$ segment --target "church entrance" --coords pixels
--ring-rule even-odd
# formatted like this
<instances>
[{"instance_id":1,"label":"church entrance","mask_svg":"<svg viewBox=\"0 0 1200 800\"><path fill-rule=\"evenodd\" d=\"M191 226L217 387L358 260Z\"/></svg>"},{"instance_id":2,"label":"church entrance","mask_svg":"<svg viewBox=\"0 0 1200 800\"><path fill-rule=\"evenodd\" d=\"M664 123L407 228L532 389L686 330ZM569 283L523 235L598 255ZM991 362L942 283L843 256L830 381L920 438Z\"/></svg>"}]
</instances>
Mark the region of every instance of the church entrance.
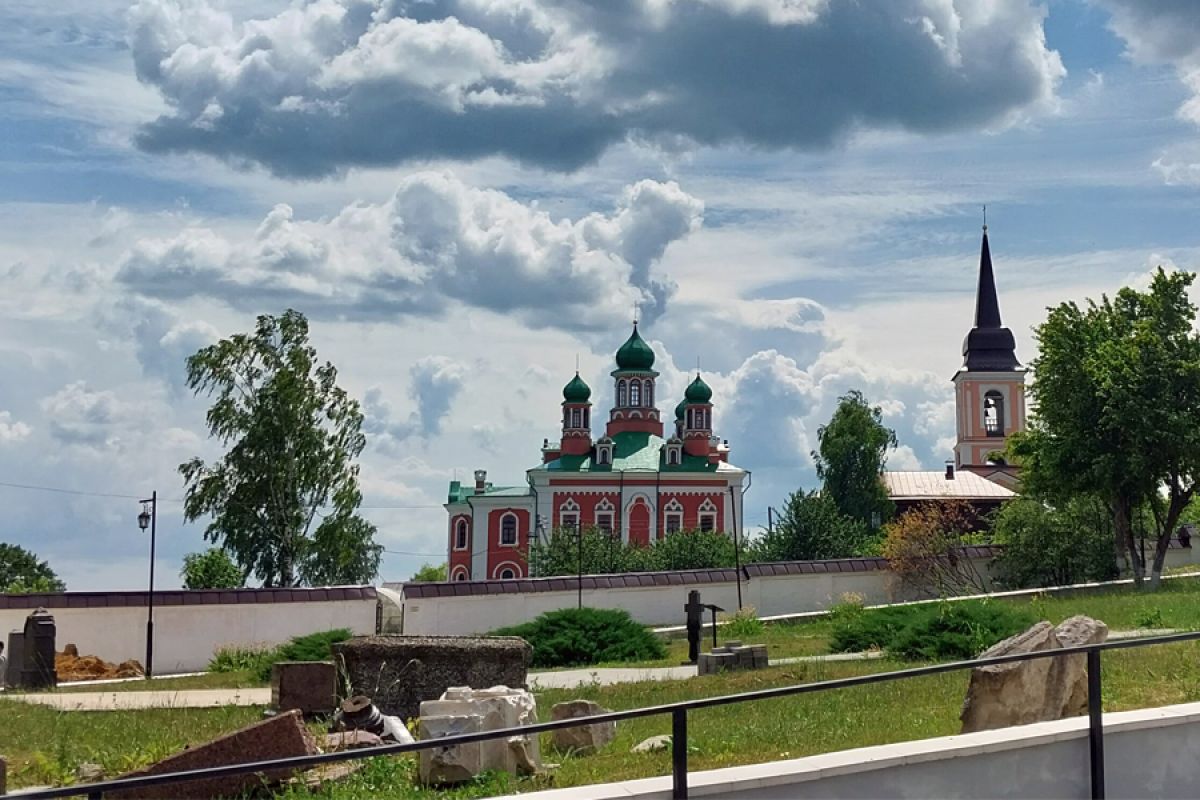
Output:
<instances>
[{"instance_id":1,"label":"church entrance","mask_svg":"<svg viewBox=\"0 0 1200 800\"><path fill-rule=\"evenodd\" d=\"M629 543L638 546L648 546L650 541L650 511L645 501L639 498L629 510Z\"/></svg>"}]
</instances>

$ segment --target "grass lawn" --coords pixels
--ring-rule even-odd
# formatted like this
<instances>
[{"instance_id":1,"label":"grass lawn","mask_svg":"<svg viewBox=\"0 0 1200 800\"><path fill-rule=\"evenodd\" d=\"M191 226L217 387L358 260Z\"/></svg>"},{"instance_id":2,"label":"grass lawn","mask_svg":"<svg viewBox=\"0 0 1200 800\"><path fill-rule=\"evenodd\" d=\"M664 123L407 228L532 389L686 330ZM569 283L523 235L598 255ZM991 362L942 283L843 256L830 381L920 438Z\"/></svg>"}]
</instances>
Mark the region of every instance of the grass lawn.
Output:
<instances>
[{"instance_id":1,"label":"grass lawn","mask_svg":"<svg viewBox=\"0 0 1200 800\"><path fill-rule=\"evenodd\" d=\"M198 689L247 688L267 686L249 670L215 673L181 677L167 677L150 680L135 680L122 682L86 685L77 685L69 683L60 683L56 691L66 693L89 692L168 691Z\"/></svg>"}]
</instances>

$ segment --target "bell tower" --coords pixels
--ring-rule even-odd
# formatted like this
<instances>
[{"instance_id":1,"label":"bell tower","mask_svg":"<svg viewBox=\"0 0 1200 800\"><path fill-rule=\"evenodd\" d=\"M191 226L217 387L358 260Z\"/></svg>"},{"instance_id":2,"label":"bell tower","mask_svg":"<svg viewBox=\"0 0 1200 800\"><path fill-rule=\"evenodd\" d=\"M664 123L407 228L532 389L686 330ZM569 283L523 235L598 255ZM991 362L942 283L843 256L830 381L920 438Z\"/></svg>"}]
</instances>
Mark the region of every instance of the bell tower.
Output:
<instances>
[{"instance_id":1,"label":"bell tower","mask_svg":"<svg viewBox=\"0 0 1200 800\"><path fill-rule=\"evenodd\" d=\"M1024 384L1026 371L1017 360L1014 337L1010 329L1002 325L986 224L983 229L974 325L963 342L964 364L953 378L956 398L956 428L955 463L958 468L970 471L1010 487L1017 483L1017 469L1005 462L1003 454L1010 434L1025 429L1026 415Z\"/></svg>"}]
</instances>

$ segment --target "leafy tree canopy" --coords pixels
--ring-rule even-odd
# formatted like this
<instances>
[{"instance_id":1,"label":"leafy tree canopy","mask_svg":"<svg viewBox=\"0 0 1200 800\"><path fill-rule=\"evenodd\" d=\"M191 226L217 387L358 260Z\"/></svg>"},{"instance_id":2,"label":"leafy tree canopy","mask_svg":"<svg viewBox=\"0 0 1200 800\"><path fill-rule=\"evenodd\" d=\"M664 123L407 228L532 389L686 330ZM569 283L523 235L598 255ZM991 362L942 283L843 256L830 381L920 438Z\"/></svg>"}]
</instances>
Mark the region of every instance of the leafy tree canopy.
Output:
<instances>
[{"instance_id":1,"label":"leafy tree canopy","mask_svg":"<svg viewBox=\"0 0 1200 800\"><path fill-rule=\"evenodd\" d=\"M863 555L871 550L875 538L867 525L842 513L829 495L821 492L801 490L791 494L774 529L763 534L752 546L752 557L759 561L814 560L840 558Z\"/></svg>"},{"instance_id":2,"label":"leafy tree canopy","mask_svg":"<svg viewBox=\"0 0 1200 800\"><path fill-rule=\"evenodd\" d=\"M410 579L410 582L445 582L448 578L448 566L445 562L436 566L429 564L423 564Z\"/></svg>"},{"instance_id":3,"label":"leafy tree canopy","mask_svg":"<svg viewBox=\"0 0 1200 800\"><path fill-rule=\"evenodd\" d=\"M254 574L266 587L370 582L377 573L383 547L374 542L375 527L355 513L361 502L356 459L365 445L360 405L336 385L337 371L331 363L319 364L315 350L308 342L308 324L303 314L290 309L280 317L259 316L254 333L237 334L199 351L187 359L187 384L196 393L216 397L205 418L212 436L228 449L223 457L210 465L196 457L180 466L186 489L184 512L188 521L211 516L204 537L225 549L247 576Z\"/></svg>"},{"instance_id":4,"label":"leafy tree canopy","mask_svg":"<svg viewBox=\"0 0 1200 800\"><path fill-rule=\"evenodd\" d=\"M1129 287L1082 308L1071 301L1050 309L1046 321L1035 329L1040 351L1032 365L1037 377L1030 390L1035 412L1026 432L1013 438L1012 450L1025 466L1023 481L1027 491L1043 498L1097 497L1107 508L1112 519L1116 547L1124 551L1139 585L1143 576L1133 522L1139 506L1148 506L1155 520L1156 543L1151 583L1160 579L1168 541L1196 491L1200 472L1200 337L1195 333L1196 309L1187 296L1195 275L1159 269L1145 292Z\"/></svg>"},{"instance_id":5,"label":"leafy tree canopy","mask_svg":"<svg viewBox=\"0 0 1200 800\"><path fill-rule=\"evenodd\" d=\"M66 587L46 561L39 560L35 554L17 545L0 542L0 592L14 594L22 594L66 591Z\"/></svg>"},{"instance_id":6,"label":"leafy tree canopy","mask_svg":"<svg viewBox=\"0 0 1200 800\"><path fill-rule=\"evenodd\" d=\"M1080 496L1055 507L1029 495L1008 501L998 512L993 530L993 542L1003 547L996 564L998 581L1003 587L1013 589L1067 585L1084 582L1110 580L1117 574L1113 543L1112 519L1104 505L1094 498Z\"/></svg>"},{"instance_id":7,"label":"leafy tree canopy","mask_svg":"<svg viewBox=\"0 0 1200 800\"><path fill-rule=\"evenodd\" d=\"M840 513L858 522L868 525L885 522L893 513L894 507L881 480L888 449L897 446L896 433L882 424L882 412L878 406L870 406L861 391L853 390L840 398L838 406L828 424L818 428L818 450L812 453L818 477L822 480L825 494L831 499Z\"/></svg>"},{"instance_id":8,"label":"leafy tree canopy","mask_svg":"<svg viewBox=\"0 0 1200 800\"><path fill-rule=\"evenodd\" d=\"M183 559L183 567L180 573L184 588L189 590L210 589L222 589L241 588L244 583L243 572L222 548L210 548L202 553L187 553Z\"/></svg>"},{"instance_id":9,"label":"leafy tree canopy","mask_svg":"<svg viewBox=\"0 0 1200 800\"><path fill-rule=\"evenodd\" d=\"M624 543L618 538L596 528L587 528L580 534L573 529L554 529L546 539L531 542L528 555L531 574L540 577L579 574L582 562L582 574L599 574L621 572L638 572L731 567L736 563L735 545L730 535L716 531L685 530L669 533L662 539L645 547Z\"/></svg>"}]
</instances>

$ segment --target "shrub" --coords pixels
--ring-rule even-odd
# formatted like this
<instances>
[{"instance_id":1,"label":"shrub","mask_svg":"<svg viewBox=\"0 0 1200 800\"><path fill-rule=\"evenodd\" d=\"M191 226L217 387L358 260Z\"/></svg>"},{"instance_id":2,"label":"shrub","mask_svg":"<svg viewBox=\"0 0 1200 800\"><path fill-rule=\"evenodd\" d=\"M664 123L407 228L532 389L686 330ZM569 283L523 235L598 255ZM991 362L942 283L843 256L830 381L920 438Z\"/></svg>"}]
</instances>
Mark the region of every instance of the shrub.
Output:
<instances>
[{"instance_id":1,"label":"shrub","mask_svg":"<svg viewBox=\"0 0 1200 800\"><path fill-rule=\"evenodd\" d=\"M533 647L533 666L540 667L584 666L606 662L625 662L657 659L665 656L664 646L650 631L632 619L626 611L612 609L583 608L558 610L543 614L530 622L493 631L493 635L520 636Z\"/></svg>"},{"instance_id":2,"label":"shrub","mask_svg":"<svg viewBox=\"0 0 1200 800\"><path fill-rule=\"evenodd\" d=\"M855 613L834 613L831 649L837 652L858 651L875 647L885 649L894 655L907 659L936 660L973 658L992 645L1029 627L1036 619L1028 611L1007 604L984 600L951 602L871 609L861 609Z\"/></svg>"},{"instance_id":3,"label":"shrub","mask_svg":"<svg viewBox=\"0 0 1200 800\"><path fill-rule=\"evenodd\" d=\"M720 629L721 633L729 639L744 640L759 636L763 633L765 625L758 617L756 610L753 606L747 606L740 609L735 613L730 615L722 615L724 623Z\"/></svg>"},{"instance_id":4,"label":"shrub","mask_svg":"<svg viewBox=\"0 0 1200 800\"><path fill-rule=\"evenodd\" d=\"M208 666L208 671L222 673L249 670L259 674L265 663L268 672L273 661L276 649L263 646L230 646L218 648Z\"/></svg>"}]
</instances>

